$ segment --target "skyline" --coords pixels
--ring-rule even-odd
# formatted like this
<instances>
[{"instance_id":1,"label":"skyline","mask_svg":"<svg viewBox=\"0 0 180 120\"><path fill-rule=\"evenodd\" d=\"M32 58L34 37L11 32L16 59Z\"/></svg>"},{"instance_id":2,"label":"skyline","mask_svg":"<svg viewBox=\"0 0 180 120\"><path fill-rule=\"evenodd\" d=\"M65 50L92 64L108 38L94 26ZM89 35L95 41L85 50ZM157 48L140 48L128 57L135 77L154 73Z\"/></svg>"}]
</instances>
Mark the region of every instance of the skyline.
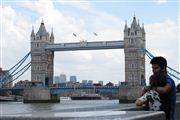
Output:
<instances>
[{"instance_id":1,"label":"skyline","mask_svg":"<svg viewBox=\"0 0 180 120\"><path fill-rule=\"evenodd\" d=\"M15 1L1 0L1 38L0 53L1 59L0 66L4 69L9 69L30 51L30 36L33 25L35 33L38 31L41 21L43 20L45 24L46 29L50 34L52 27L55 39L55 43L74 42L78 42L83 39L89 41L87 42L97 41L123 40L123 31L126 19L128 27L129 27L133 19L134 15L140 20L140 25L144 24L146 35L146 49L150 51L154 55L163 56L168 60L168 65L178 71L180 67L179 44L179 26L180 21L179 12L179 1L157 0L152 0L147 2L139 1L135 2L129 1L109 1L105 0L101 1L71 1L69 2L56 0L56 1L47 0L33 1L21 0ZM55 52L54 67L54 76L64 73L68 76L75 75L81 80L86 79L91 79L96 82L102 79L104 83L109 82L109 79L113 79L112 82L117 83L120 81L124 81L125 72L124 71L124 50L120 49L121 50L99 50L87 51ZM148 78L151 73L151 65L149 64L149 60L146 56L146 79L148 83ZM24 74L19 80L22 78L26 79L30 77L30 69L29 72ZM13 47L19 44L23 46ZM92 35L97 32L98 36ZM73 36L74 32L78 37ZM176 80L176 84L180 82Z\"/></svg>"}]
</instances>

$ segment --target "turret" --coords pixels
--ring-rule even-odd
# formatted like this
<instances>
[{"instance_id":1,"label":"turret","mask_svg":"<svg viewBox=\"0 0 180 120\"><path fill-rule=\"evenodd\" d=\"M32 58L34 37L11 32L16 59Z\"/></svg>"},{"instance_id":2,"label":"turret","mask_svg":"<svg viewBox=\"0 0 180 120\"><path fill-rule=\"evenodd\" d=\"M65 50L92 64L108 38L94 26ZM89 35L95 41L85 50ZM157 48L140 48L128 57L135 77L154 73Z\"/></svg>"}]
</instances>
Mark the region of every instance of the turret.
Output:
<instances>
[{"instance_id":1,"label":"turret","mask_svg":"<svg viewBox=\"0 0 180 120\"><path fill-rule=\"evenodd\" d=\"M41 36L45 36L47 34L45 26L43 20L42 21L40 27L37 33L35 34Z\"/></svg>"},{"instance_id":2,"label":"turret","mask_svg":"<svg viewBox=\"0 0 180 120\"><path fill-rule=\"evenodd\" d=\"M142 86L145 85L145 55L142 51L142 49L145 49L145 33L144 26L142 26L142 29L139 23L139 20L137 24L136 18L134 15L132 23L130 28L127 27L127 24L125 24L124 33L124 41L125 63L125 80L128 85Z\"/></svg>"},{"instance_id":3,"label":"turret","mask_svg":"<svg viewBox=\"0 0 180 120\"><path fill-rule=\"evenodd\" d=\"M128 31L127 20L125 22L124 32L127 32Z\"/></svg>"},{"instance_id":4,"label":"turret","mask_svg":"<svg viewBox=\"0 0 180 120\"><path fill-rule=\"evenodd\" d=\"M33 40L35 40L35 38L34 27L32 26L31 38L31 42Z\"/></svg>"},{"instance_id":5,"label":"turret","mask_svg":"<svg viewBox=\"0 0 180 120\"><path fill-rule=\"evenodd\" d=\"M133 18L133 21L131 25L131 29L137 29L137 25L138 27L135 15Z\"/></svg>"},{"instance_id":6,"label":"turret","mask_svg":"<svg viewBox=\"0 0 180 120\"><path fill-rule=\"evenodd\" d=\"M52 37L49 37L49 33L46 30L44 22L42 21L38 31L35 36L34 33L34 28L32 31L31 36L33 36L33 41L31 37L31 59L32 57L31 64L31 76L32 82L40 82L45 86L52 86L53 84L53 66L54 52L49 50L46 50L44 47L44 45L50 43L54 43L54 36L52 31L51 36Z\"/></svg>"},{"instance_id":7,"label":"turret","mask_svg":"<svg viewBox=\"0 0 180 120\"><path fill-rule=\"evenodd\" d=\"M53 29L53 27L51 31L50 42L54 42L54 38Z\"/></svg>"}]
</instances>

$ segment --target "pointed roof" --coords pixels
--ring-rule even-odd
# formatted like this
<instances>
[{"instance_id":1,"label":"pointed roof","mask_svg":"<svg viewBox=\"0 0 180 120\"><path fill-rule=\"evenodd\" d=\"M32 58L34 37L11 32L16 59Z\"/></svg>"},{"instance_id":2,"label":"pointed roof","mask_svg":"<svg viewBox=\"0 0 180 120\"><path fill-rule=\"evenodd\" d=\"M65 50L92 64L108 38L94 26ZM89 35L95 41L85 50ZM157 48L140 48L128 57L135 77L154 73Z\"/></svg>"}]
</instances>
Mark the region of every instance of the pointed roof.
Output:
<instances>
[{"instance_id":1,"label":"pointed roof","mask_svg":"<svg viewBox=\"0 0 180 120\"><path fill-rule=\"evenodd\" d=\"M139 18L138 21L137 30L140 30L141 29L139 21Z\"/></svg>"},{"instance_id":2,"label":"pointed roof","mask_svg":"<svg viewBox=\"0 0 180 120\"><path fill-rule=\"evenodd\" d=\"M135 15L133 18L133 21L131 25L131 28L136 29L137 27L137 23Z\"/></svg>"},{"instance_id":3,"label":"pointed roof","mask_svg":"<svg viewBox=\"0 0 180 120\"><path fill-rule=\"evenodd\" d=\"M42 21L40 27L37 33L35 34L38 35L43 36L47 34L45 26L43 20Z\"/></svg>"},{"instance_id":4,"label":"pointed roof","mask_svg":"<svg viewBox=\"0 0 180 120\"><path fill-rule=\"evenodd\" d=\"M145 33L144 24L143 22L142 27L142 32Z\"/></svg>"},{"instance_id":5,"label":"pointed roof","mask_svg":"<svg viewBox=\"0 0 180 120\"><path fill-rule=\"evenodd\" d=\"M53 29L52 27L51 34L52 35L49 37L54 39Z\"/></svg>"},{"instance_id":6,"label":"pointed roof","mask_svg":"<svg viewBox=\"0 0 180 120\"><path fill-rule=\"evenodd\" d=\"M34 30L34 26L32 26L31 38L32 37L36 36L35 35Z\"/></svg>"},{"instance_id":7,"label":"pointed roof","mask_svg":"<svg viewBox=\"0 0 180 120\"><path fill-rule=\"evenodd\" d=\"M127 20L125 22L124 32L128 31Z\"/></svg>"}]
</instances>

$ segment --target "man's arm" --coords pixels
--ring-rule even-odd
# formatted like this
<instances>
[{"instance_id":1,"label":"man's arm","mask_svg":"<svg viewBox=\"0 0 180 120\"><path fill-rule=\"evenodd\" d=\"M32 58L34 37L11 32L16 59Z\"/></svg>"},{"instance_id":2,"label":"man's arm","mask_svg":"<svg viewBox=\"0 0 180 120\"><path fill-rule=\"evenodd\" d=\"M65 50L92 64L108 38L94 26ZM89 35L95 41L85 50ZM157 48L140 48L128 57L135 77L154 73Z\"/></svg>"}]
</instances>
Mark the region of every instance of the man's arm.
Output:
<instances>
[{"instance_id":1,"label":"man's arm","mask_svg":"<svg viewBox=\"0 0 180 120\"><path fill-rule=\"evenodd\" d=\"M149 86L145 86L142 90L140 96L143 96L146 92L151 90L151 87Z\"/></svg>"},{"instance_id":2,"label":"man's arm","mask_svg":"<svg viewBox=\"0 0 180 120\"><path fill-rule=\"evenodd\" d=\"M157 87L153 88L154 90L161 94L165 94L170 92L171 91L171 87L170 84L167 83L164 87Z\"/></svg>"}]
</instances>

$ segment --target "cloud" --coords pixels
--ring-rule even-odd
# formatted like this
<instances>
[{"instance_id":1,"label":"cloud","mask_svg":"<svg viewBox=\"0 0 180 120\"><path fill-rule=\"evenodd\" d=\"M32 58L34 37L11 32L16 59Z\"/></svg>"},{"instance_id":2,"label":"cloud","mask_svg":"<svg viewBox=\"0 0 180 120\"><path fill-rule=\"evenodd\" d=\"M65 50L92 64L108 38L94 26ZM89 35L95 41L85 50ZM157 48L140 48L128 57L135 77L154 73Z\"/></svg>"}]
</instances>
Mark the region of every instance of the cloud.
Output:
<instances>
[{"instance_id":1,"label":"cloud","mask_svg":"<svg viewBox=\"0 0 180 120\"><path fill-rule=\"evenodd\" d=\"M22 13L18 13L12 6L5 6L3 14L4 24L3 22L4 27L3 28L4 35L3 46L4 44L3 51L3 68L7 69L16 63L21 58L25 55L28 50L24 50L24 47L29 50L30 40L31 26L34 23L36 33L40 25L41 20L44 20L47 31L50 31L51 27L55 26L53 29L55 37L55 43L68 42L78 42L82 39L85 39L89 41L104 40L114 40L115 38L119 38L122 33L118 28L114 29L121 24L118 23L112 24L108 21L114 22L118 22L118 18L112 16L107 14L93 11L89 16L83 17L83 16L78 19L71 15L66 15L61 11L57 10L50 1L44 3L41 1L35 3L31 2L28 2L20 6L27 9L27 8L34 12L40 16L36 21L30 21L24 17ZM117 71L121 71L121 65L119 65L119 69L115 68L117 62L119 63L118 58L119 60L122 53L121 49L117 52L110 50L105 51L95 51L63 52L59 52L55 53L55 74L59 74L63 72L69 75L71 74L75 74L79 75L79 80L86 79L92 79L96 81L99 80L109 80L113 79L116 80L116 83L121 79L117 78L112 78L113 74L117 72ZM13 55L12 50L18 54L12 60L11 58ZM76 38L71 34L75 32L79 36ZM98 37L93 36L93 32L98 32ZM89 9L85 9L81 7L82 11L83 10L89 11ZM90 31L88 27L92 25L93 26ZM12 34L9 30L15 30ZM90 22L93 24L89 25L86 23ZM102 19L97 20L97 16ZM106 23L106 21L110 23L108 26ZM104 74L109 74L109 76L105 76ZM99 22L100 24L101 27L99 27ZM30 75L25 75L26 77ZM93 21L88 20L92 19ZM49 4L50 6L46 5Z\"/></svg>"},{"instance_id":2,"label":"cloud","mask_svg":"<svg viewBox=\"0 0 180 120\"><path fill-rule=\"evenodd\" d=\"M159 22L149 24L145 25L146 35L146 41L147 49L155 56L162 56L166 58L169 66L178 71L179 71L179 61L180 61L179 57L180 53L179 48L179 32L178 34L179 29L178 24L173 21L174 20L167 19L166 20ZM147 74L148 76L151 72L151 68L149 66L149 62L147 62L146 66L148 67L147 72ZM177 84L179 82L175 80Z\"/></svg>"},{"instance_id":3,"label":"cloud","mask_svg":"<svg viewBox=\"0 0 180 120\"><path fill-rule=\"evenodd\" d=\"M167 3L169 1L167 0L154 0L154 2L160 5L161 4Z\"/></svg>"}]
</instances>

